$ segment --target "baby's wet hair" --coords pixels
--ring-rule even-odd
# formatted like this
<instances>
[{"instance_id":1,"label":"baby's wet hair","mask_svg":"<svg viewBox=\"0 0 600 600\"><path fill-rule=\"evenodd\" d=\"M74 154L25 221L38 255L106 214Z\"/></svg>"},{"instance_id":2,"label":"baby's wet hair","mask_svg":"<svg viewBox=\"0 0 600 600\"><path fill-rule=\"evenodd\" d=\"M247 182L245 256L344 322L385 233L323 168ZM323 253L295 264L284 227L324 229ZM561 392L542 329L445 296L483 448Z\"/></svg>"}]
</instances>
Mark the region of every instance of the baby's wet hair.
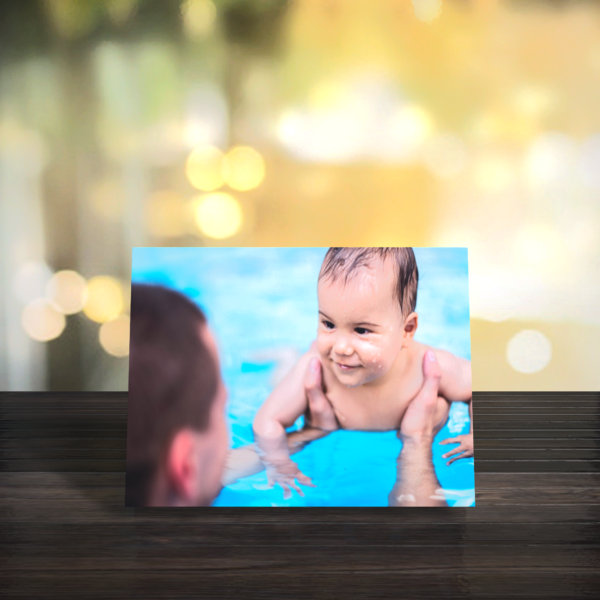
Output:
<instances>
[{"instance_id":1,"label":"baby's wet hair","mask_svg":"<svg viewBox=\"0 0 600 600\"><path fill-rule=\"evenodd\" d=\"M336 281L341 279L346 283L362 269L370 266L374 260L386 261L391 260L396 272L397 279L393 291L394 297L399 303L402 314L406 316L415 310L417 299L417 291L419 276L416 260L413 249L405 247L377 247L359 248L348 247L344 248L330 248L324 259L319 276L319 280L325 280Z\"/></svg>"}]
</instances>

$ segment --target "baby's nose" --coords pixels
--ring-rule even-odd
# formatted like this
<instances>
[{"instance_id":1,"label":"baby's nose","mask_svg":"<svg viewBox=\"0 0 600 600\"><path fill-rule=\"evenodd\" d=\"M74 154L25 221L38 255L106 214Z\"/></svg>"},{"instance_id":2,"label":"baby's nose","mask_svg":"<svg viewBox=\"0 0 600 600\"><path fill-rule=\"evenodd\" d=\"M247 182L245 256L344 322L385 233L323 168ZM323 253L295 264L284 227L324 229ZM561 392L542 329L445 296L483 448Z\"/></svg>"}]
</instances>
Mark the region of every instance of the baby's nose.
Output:
<instances>
[{"instance_id":1,"label":"baby's nose","mask_svg":"<svg viewBox=\"0 0 600 600\"><path fill-rule=\"evenodd\" d=\"M335 352L340 355L344 355L348 356L354 353L354 351L351 345L344 340L340 340L336 342L334 348Z\"/></svg>"}]
</instances>

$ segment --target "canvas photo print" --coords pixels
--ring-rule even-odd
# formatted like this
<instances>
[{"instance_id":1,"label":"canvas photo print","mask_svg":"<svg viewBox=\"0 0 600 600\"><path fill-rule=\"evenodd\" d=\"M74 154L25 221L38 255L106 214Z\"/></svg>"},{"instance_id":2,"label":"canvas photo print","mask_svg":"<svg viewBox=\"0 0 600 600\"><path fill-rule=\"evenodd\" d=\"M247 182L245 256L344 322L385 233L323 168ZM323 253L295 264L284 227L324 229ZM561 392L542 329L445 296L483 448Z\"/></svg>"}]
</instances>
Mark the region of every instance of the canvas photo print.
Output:
<instances>
[{"instance_id":1,"label":"canvas photo print","mask_svg":"<svg viewBox=\"0 0 600 600\"><path fill-rule=\"evenodd\" d=\"M128 506L305 507L315 506L462 507L475 506L468 273L467 248L202 248L135 248L133 252L126 497Z\"/></svg>"}]
</instances>

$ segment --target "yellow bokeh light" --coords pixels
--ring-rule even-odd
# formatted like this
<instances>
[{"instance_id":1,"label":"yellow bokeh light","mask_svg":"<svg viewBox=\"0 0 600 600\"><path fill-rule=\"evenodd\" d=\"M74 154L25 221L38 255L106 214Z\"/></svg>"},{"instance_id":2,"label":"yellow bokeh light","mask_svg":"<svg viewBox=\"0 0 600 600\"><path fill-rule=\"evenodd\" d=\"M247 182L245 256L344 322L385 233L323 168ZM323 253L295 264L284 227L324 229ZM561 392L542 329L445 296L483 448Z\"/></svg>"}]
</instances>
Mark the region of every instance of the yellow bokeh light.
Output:
<instances>
[{"instance_id":1,"label":"yellow bokeh light","mask_svg":"<svg viewBox=\"0 0 600 600\"><path fill-rule=\"evenodd\" d=\"M263 158L259 152L250 147L242 146L238 146L230 150L225 157L223 164L223 176L227 184L232 188L239 191L245 191L253 189L259 186L265 178L265 163Z\"/></svg>"},{"instance_id":2,"label":"yellow bokeh light","mask_svg":"<svg viewBox=\"0 0 600 600\"><path fill-rule=\"evenodd\" d=\"M411 148L415 148L424 143L426 139L430 136L434 128L433 120L429 113L419 106L413 105L401 107L392 118L390 124L390 130L396 133L406 146Z\"/></svg>"},{"instance_id":3,"label":"yellow bokeh light","mask_svg":"<svg viewBox=\"0 0 600 600\"><path fill-rule=\"evenodd\" d=\"M507 189L515 182L515 170L512 164L507 159L497 156L489 156L481 159L475 164L474 173L474 178L476 183L482 190L490 192L499 192Z\"/></svg>"},{"instance_id":4,"label":"yellow bokeh light","mask_svg":"<svg viewBox=\"0 0 600 600\"><path fill-rule=\"evenodd\" d=\"M83 310L87 317L96 322L103 323L113 320L122 312L124 304L122 287L119 281L111 277L105 276L98 276L93 278L88 282L87 289L87 299Z\"/></svg>"},{"instance_id":5,"label":"yellow bokeh light","mask_svg":"<svg viewBox=\"0 0 600 600\"><path fill-rule=\"evenodd\" d=\"M341 105L344 99L345 90L339 83L328 81L316 86L312 91L309 97L309 102L311 106L317 109L330 109Z\"/></svg>"},{"instance_id":6,"label":"yellow bokeh light","mask_svg":"<svg viewBox=\"0 0 600 600\"><path fill-rule=\"evenodd\" d=\"M243 220L243 211L238 201L230 195L226 193L212 193L198 199L194 211L196 222L200 231L205 235L217 239L222 239L230 237L237 233L241 228Z\"/></svg>"},{"instance_id":7,"label":"yellow bokeh light","mask_svg":"<svg viewBox=\"0 0 600 600\"><path fill-rule=\"evenodd\" d=\"M24 329L29 337L37 341L46 342L55 339L61 335L66 325L66 320L64 315L56 310L44 299L37 299L27 305L24 309L21 316L21 322Z\"/></svg>"},{"instance_id":8,"label":"yellow bokeh light","mask_svg":"<svg viewBox=\"0 0 600 600\"><path fill-rule=\"evenodd\" d=\"M82 310L87 299L87 282L81 275L74 271L70 270L64 270L56 273L47 284L46 293L53 307L65 314L74 314Z\"/></svg>"},{"instance_id":9,"label":"yellow bokeh light","mask_svg":"<svg viewBox=\"0 0 600 600\"><path fill-rule=\"evenodd\" d=\"M179 195L174 192L168 191L161 191L153 193L148 200L146 208L146 222L148 231L154 235L162 237L175 237L183 235L185 231L184 208L185 204L183 199Z\"/></svg>"},{"instance_id":10,"label":"yellow bokeh light","mask_svg":"<svg viewBox=\"0 0 600 600\"><path fill-rule=\"evenodd\" d=\"M200 190L208 192L216 190L224 184L223 169L223 154L218 148L211 146L203 146L193 151L188 158L186 165L186 174L191 185Z\"/></svg>"},{"instance_id":11,"label":"yellow bokeh light","mask_svg":"<svg viewBox=\"0 0 600 600\"><path fill-rule=\"evenodd\" d=\"M419 20L425 22L430 22L440 16L442 8L442 0L412 0L415 16Z\"/></svg>"},{"instance_id":12,"label":"yellow bokeh light","mask_svg":"<svg viewBox=\"0 0 600 600\"><path fill-rule=\"evenodd\" d=\"M182 13L184 29L185 33L191 38L195 38L204 36L211 32L215 23L217 14L215 4L210 0L187 0L182 6Z\"/></svg>"},{"instance_id":13,"label":"yellow bokeh light","mask_svg":"<svg viewBox=\"0 0 600 600\"><path fill-rule=\"evenodd\" d=\"M123 315L106 323L100 327L99 334L99 341L103 349L110 355L118 357L123 357L129 355L130 325L130 317Z\"/></svg>"}]
</instances>

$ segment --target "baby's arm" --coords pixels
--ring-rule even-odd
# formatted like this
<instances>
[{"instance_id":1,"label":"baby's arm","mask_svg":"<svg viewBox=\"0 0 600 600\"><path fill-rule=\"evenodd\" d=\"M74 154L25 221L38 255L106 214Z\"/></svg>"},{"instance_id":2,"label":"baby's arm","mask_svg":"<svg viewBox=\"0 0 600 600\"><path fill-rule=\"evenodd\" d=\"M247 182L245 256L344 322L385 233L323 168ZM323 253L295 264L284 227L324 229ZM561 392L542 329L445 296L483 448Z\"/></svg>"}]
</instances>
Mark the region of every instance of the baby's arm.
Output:
<instances>
[{"instance_id":1,"label":"baby's arm","mask_svg":"<svg viewBox=\"0 0 600 600\"><path fill-rule=\"evenodd\" d=\"M454 457L446 463L448 465L457 460L474 456L473 427L472 394L471 363L446 351L435 350L442 370L442 377L440 383L440 395L450 401L463 401L469 403L470 425L470 433L448 438L439 443L444 445L455 443L460 445L443 455L443 458Z\"/></svg>"},{"instance_id":2,"label":"baby's arm","mask_svg":"<svg viewBox=\"0 0 600 600\"><path fill-rule=\"evenodd\" d=\"M276 387L256 414L253 424L253 428L257 451L266 467L269 484L279 483L284 491L284 498L288 499L291 495L290 487L295 489L300 495L304 495L294 480L304 485L313 485L309 478L302 473L291 459L285 429L293 425L299 416L305 413L308 404L304 387L304 378L310 359L316 354L312 348L309 352L302 356L298 362L290 372Z\"/></svg>"},{"instance_id":3,"label":"baby's arm","mask_svg":"<svg viewBox=\"0 0 600 600\"><path fill-rule=\"evenodd\" d=\"M449 401L461 401L466 402L471 401L472 397L471 363L467 360L456 356L447 351L436 349L435 352L442 371L442 376L440 382L439 394Z\"/></svg>"}]
</instances>

